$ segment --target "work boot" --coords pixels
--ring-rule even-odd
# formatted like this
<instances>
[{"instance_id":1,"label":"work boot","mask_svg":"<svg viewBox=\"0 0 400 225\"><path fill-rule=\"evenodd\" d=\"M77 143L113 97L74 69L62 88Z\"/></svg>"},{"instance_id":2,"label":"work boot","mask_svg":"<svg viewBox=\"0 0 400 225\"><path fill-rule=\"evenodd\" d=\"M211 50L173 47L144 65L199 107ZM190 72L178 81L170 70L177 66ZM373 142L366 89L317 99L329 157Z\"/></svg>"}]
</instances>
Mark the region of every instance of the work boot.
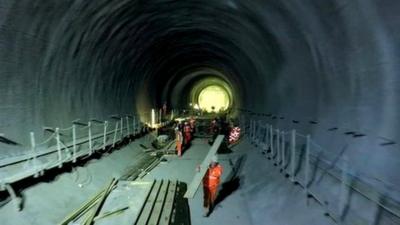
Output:
<instances>
[{"instance_id":1,"label":"work boot","mask_svg":"<svg viewBox=\"0 0 400 225\"><path fill-rule=\"evenodd\" d=\"M203 217L208 217L209 215L209 209L208 208L204 208L203 213Z\"/></svg>"},{"instance_id":2,"label":"work boot","mask_svg":"<svg viewBox=\"0 0 400 225\"><path fill-rule=\"evenodd\" d=\"M213 212L214 208L214 204L212 203L211 203L208 209L208 213L209 215Z\"/></svg>"}]
</instances>

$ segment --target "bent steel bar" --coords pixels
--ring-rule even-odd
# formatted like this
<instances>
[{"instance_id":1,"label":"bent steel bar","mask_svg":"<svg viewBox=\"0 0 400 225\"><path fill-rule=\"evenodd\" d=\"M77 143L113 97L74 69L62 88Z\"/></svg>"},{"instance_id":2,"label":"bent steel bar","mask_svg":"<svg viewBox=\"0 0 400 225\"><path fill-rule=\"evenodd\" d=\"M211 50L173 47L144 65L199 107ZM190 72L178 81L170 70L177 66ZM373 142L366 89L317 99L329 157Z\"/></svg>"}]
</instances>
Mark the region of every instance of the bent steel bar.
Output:
<instances>
[{"instance_id":1,"label":"bent steel bar","mask_svg":"<svg viewBox=\"0 0 400 225\"><path fill-rule=\"evenodd\" d=\"M22 209L22 202L21 198L20 198L17 196L15 191L10 184L6 184L5 187L7 191L11 197L13 203L15 208L17 211L21 211Z\"/></svg>"}]
</instances>

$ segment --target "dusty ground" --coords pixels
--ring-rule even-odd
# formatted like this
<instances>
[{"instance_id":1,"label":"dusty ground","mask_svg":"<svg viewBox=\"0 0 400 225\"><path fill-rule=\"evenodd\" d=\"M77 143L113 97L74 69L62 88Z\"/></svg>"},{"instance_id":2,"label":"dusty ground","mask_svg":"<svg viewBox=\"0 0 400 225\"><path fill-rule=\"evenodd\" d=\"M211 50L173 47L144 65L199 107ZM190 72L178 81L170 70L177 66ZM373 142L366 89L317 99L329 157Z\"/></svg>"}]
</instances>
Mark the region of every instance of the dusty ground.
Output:
<instances>
[{"instance_id":1,"label":"dusty ground","mask_svg":"<svg viewBox=\"0 0 400 225\"><path fill-rule=\"evenodd\" d=\"M5 225L54 225L58 223L67 215L96 193L108 183L112 177L118 177L122 175L126 169L138 162L143 155L142 150L139 144L145 142L147 138L143 137L118 150L115 151L108 155L104 155L98 159L92 159L85 164L79 167L75 167L71 170L60 174L54 177L48 178L38 183L28 187L21 192L24 197L24 209L17 213L11 201L0 208L0 224Z\"/></svg>"},{"instance_id":2,"label":"dusty ground","mask_svg":"<svg viewBox=\"0 0 400 225\"><path fill-rule=\"evenodd\" d=\"M245 225L249 224L260 225L326 225L335 223L328 217L324 216L324 212L321 207L314 200L310 199L307 204L304 191L302 188L291 183L285 176L281 174L277 168L245 140L232 149L233 153L223 154L219 155L220 161L224 168L223 183L221 187L219 201L213 213L207 218L202 217L202 188L200 188L194 198L189 201L192 225L221 225L225 224L230 225ZM190 149L180 158L173 156L169 158L168 162L160 165L151 172L144 180L161 179L176 179L190 184L195 171L196 166L199 165L207 153L210 146L202 139L196 139Z\"/></svg>"},{"instance_id":3,"label":"dusty ground","mask_svg":"<svg viewBox=\"0 0 400 225\"><path fill-rule=\"evenodd\" d=\"M209 218L203 218L202 197L202 191L200 187L194 198L189 200L191 221L193 225L245 225L249 224L260 225L324 225L333 224L330 218L326 217L321 207L312 200L306 204L305 195L302 188L293 184L279 172L277 168L245 140L233 148L233 152L219 155L220 161L224 168L223 181L217 206ZM47 182L41 182L25 189L22 193L25 197L24 210L16 213L11 202L0 208L0 219L2 225L54 225L63 219L69 212L78 207L95 192L105 185L114 176L120 176L128 168L139 161L142 153L142 148L138 145L146 140L142 138L121 149L99 159L90 161L82 167L78 167L71 172L66 172ZM162 163L149 174L142 180L165 179L175 179L186 183L190 183L195 172L196 166L202 162L210 147L204 139L195 139L191 148L186 151L182 158L171 156L167 157L167 162Z\"/></svg>"}]
</instances>

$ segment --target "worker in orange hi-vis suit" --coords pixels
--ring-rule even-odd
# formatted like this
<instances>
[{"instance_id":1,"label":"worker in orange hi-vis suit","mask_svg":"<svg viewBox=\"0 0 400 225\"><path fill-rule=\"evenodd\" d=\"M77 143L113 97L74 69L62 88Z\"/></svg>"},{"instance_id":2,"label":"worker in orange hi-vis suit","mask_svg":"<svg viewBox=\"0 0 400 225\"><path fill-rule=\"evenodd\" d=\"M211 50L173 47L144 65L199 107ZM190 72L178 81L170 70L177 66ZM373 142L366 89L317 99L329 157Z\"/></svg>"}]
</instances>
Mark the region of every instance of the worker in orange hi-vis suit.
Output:
<instances>
[{"instance_id":1,"label":"worker in orange hi-vis suit","mask_svg":"<svg viewBox=\"0 0 400 225\"><path fill-rule=\"evenodd\" d=\"M191 140L191 129L189 124L187 123L189 122L185 122L184 127L185 143L186 146L188 146Z\"/></svg>"},{"instance_id":2,"label":"worker in orange hi-vis suit","mask_svg":"<svg viewBox=\"0 0 400 225\"><path fill-rule=\"evenodd\" d=\"M176 146L177 154L180 158L182 154L183 139L183 135L180 129L177 127L175 131L176 135Z\"/></svg>"},{"instance_id":3,"label":"worker in orange hi-vis suit","mask_svg":"<svg viewBox=\"0 0 400 225\"><path fill-rule=\"evenodd\" d=\"M212 160L206 173L203 179L204 202L203 207L204 205L204 216L206 217L210 214L213 209L215 200L216 200L218 188L220 183L220 179L223 172L223 170L222 166L218 163L218 159L216 155L214 155Z\"/></svg>"}]
</instances>

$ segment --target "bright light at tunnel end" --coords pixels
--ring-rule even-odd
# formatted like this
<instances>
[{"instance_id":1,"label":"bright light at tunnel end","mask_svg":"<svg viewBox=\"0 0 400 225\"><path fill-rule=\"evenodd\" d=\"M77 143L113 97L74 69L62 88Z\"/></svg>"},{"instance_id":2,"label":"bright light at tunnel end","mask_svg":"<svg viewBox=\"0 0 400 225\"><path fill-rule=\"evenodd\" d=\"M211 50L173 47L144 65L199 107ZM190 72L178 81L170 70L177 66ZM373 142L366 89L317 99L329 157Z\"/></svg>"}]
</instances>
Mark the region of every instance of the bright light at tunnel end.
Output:
<instances>
[{"instance_id":1,"label":"bright light at tunnel end","mask_svg":"<svg viewBox=\"0 0 400 225\"><path fill-rule=\"evenodd\" d=\"M198 102L199 108L208 112L217 111L224 111L228 109L230 105L231 104L229 95L225 89L219 86L215 85L211 85L204 88L200 93L198 97Z\"/></svg>"}]
</instances>

